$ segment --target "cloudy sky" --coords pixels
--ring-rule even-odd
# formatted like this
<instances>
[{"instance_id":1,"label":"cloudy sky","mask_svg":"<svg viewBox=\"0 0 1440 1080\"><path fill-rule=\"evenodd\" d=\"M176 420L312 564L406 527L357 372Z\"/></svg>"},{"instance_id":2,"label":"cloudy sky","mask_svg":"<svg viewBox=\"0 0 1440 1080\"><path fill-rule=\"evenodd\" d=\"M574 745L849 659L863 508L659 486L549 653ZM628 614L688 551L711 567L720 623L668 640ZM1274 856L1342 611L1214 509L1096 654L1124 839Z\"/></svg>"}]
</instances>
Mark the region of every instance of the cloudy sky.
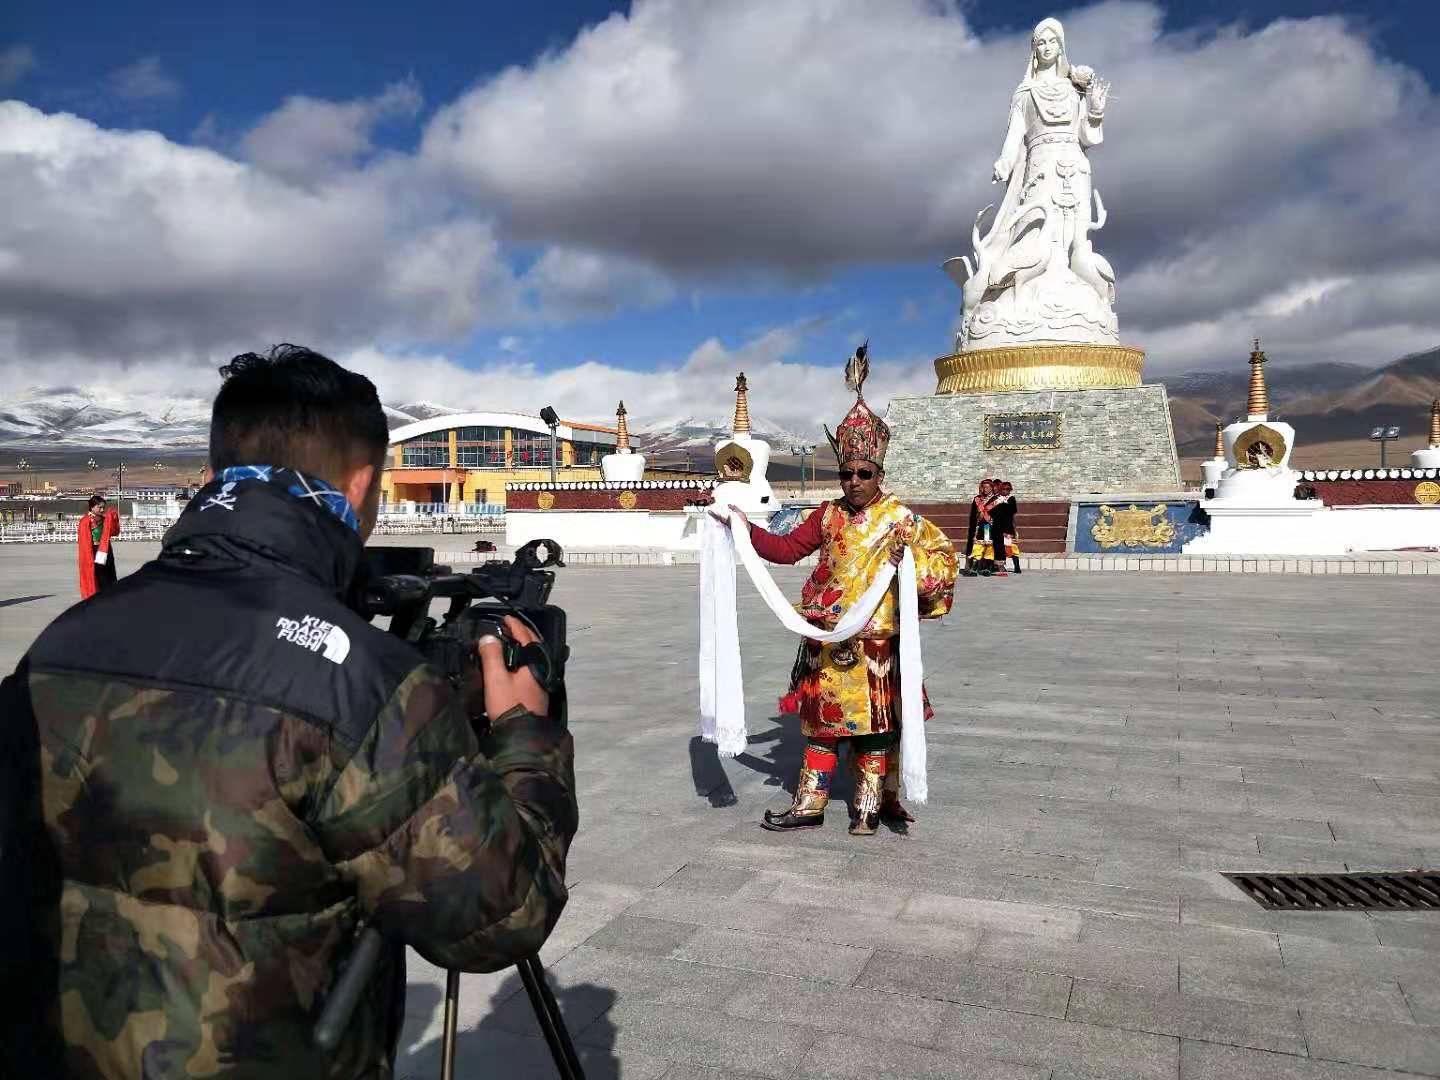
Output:
<instances>
[{"instance_id":1,"label":"cloudy sky","mask_svg":"<svg viewBox=\"0 0 1440 1080\"><path fill-rule=\"evenodd\" d=\"M1224 0L1055 7L1024 0L670 0L454 3L74 3L10 0L0 30L0 398L36 385L87 385L150 393L213 393L216 365L233 353L283 340L308 343L373 375L385 399L535 411L548 402L575 419L604 418L622 396L639 424L724 411L735 369L748 371L755 412L807 432L845 407L840 370L852 346L868 336L875 360L872 399L933 390L932 358L949 350L960 298L938 264L969 249L970 221L998 193L988 182L1033 22L1052 13L1064 19L1070 56L1113 82L1106 142L1091 158L1111 218L1096 244L1117 269L1122 339L1147 349L1152 374L1239 364L1258 333L1276 363L1340 360L1377 364L1440 343L1439 5Z\"/></svg>"}]
</instances>

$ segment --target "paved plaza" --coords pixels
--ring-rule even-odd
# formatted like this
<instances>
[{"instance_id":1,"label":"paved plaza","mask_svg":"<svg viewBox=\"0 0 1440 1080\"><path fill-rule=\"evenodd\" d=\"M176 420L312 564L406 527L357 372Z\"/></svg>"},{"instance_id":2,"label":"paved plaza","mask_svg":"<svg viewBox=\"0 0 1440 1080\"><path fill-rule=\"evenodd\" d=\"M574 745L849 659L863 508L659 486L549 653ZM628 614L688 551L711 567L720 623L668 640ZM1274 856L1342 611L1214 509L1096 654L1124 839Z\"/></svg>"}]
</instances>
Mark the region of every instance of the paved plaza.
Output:
<instances>
[{"instance_id":1,"label":"paved plaza","mask_svg":"<svg viewBox=\"0 0 1440 1080\"><path fill-rule=\"evenodd\" d=\"M743 580L741 621L751 738L748 754L724 762L696 738L697 573L680 566L563 569L555 599L571 612L570 685L582 822L570 859L571 902L542 955L591 1076L659 1080L953 1078L969 1080L1354 1080L1440 1075L1440 914L1270 913L1243 896L1218 870L1414 869L1440 862L1440 748L1434 651L1440 636L1440 581L1430 577L1034 572L1003 580L960 580L955 615L926 629L925 660L938 715L929 728L931 799L909 834L851 838L835 804L822 831L778 836L757 827L762 809L784 807L799 764L799 731L773 717L796 647ZM518 977L512 972L464 978L459 1077L553 1077ZM0 663L8 670L38 629L77 594L70 545L0 547ZM437 1078L443 974L414 957L399 1076ZM133 569L154 545L119 545L121 570ZM776 578L792 594L804 575L787 569Z\"/></svg>"}]
</instances>

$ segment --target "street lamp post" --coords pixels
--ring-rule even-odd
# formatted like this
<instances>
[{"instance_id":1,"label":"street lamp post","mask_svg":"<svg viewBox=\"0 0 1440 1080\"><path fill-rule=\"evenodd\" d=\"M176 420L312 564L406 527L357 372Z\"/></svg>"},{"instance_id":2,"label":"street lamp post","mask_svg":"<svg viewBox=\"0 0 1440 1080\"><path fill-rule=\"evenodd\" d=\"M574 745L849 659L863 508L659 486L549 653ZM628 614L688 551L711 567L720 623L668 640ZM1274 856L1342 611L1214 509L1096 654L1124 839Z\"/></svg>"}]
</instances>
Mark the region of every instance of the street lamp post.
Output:
<instances>
[{"instance_id":1,"label":"street lamp post","mask_svg":"<svg viewBox=\"0 0 1440 1080\"><path fill-rule=\"evenodd\" d=\"M1380 442L1380 466L1383 470L1386 466L1386 449L1389 442L1397 440L1401 434L1398 426L1381 426L1373 429L1369 437L1371 441Z\"/></svg>"},{"instance_id":2,"label":"street lamp post","mask_svg":"<svg viewBox=\"0 0 1440 1080\"><path fill-rule=\"evenodd\" d=\"M124 475L126 467L126 463L120 462L115 473L118 484L117 499L124 496Z\"/></svg>"},{"instance_id":3,"label":"street lamp post","mask_svg":"<svg viewBox=\"0 0 1440 1080\"><path fill-rule=\"evenodd\" d=\"M792 446L791 452L800 458L801 499L806 498L806 462L807 458L813 459L816 449L815 445L803 445L801 446Z\"/></svg>"},{"instance_id":4,"label":"street lamp post","mask_svg":"<svg viewBox=\"0 0 1440 1080\"><path fill-rule=\"evenodd\" d=\"M560 418L552 406L546 406L540 413L541 419L549 427L551 438L550 469L550 481L553 486L557 482L556 471L557 445L557 431Z\"/></svg>"},{"instance_id":5,"label":"street lamp post","mask_svg":"<svg viewBox=\"0 0 1440 1080\"><path fill-rule=\"evenodd\" d=\"M23 495L27 490L26 479L31 467L27 458L21 457L17 463L17 467L21 474L21 489Z\"/></svg>"}]
</instances>

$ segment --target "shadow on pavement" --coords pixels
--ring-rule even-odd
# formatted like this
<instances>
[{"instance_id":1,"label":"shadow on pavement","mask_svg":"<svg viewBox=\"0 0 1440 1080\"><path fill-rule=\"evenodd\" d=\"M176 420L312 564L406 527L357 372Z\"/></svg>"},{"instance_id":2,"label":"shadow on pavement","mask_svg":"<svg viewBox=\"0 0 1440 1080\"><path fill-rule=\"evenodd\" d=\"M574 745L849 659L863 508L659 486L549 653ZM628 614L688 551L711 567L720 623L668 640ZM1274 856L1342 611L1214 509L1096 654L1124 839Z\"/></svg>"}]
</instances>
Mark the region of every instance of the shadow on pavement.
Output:
<instances>
[{"instance_id":1,"label":"shadow on pavement","mask_svg":"<svg viewBox=\"0 0 1440 1080\"><path fill-rule=\"evenodd\" d=\"M690 740L689 749L692 778L696 795L708 799L713 808L733 806L738 800L718 757L716 746L697 735Z\"/></svg>"},{"instance_id":2,"label":"shadow on pavement","mask_svg":"<svg viewBox=\"0 0 1440 1080\"><path fill-rule=\"evenodd\" d=\"M504 1077L508 1080L555 1080L558 1073L518 975L513 973L503 983L495 999L499 1004L476 1026L457 1032L455 1074L458 1080ZM551 980L551 986L581 1060L586 1080L617 1080L621 1068L615 1053L615 1028L607 1014L618 998L613 990L589 983L560 989ZM400 1049L396 1065L396 1080L440 1080L442 1039L438 1031L434 1038ZM443 1014L443 992L439 986L424 984L409 987L407 1012L430 1011L438 1020Z\"/></svg>"},{"instance_id":3,"label":"shadow on pavement","mask_svg":"<svg viewBox=\"0 0 1440 1080\"><path fill-rule=\"evenodd\" d=\"M7 599L0 599L0 608L17 605L38 600L47 599L55 594L36 594Z\"/></svg>"},{"instance_id":4,"label":"shadow on pavement","mask_svg":"<svg viewBox=\"0 0 1440 1080\"><path fill-rule=\"evenodd\" d=\"M780 716L770 717L772 728L750 735L748 742L750 746L764 745L763 755L748 751L734 758L737 763L766 777L766 785L779 786L793 796L803 755L804 741L799 729L798 720L793 719L787 724Z\"/></svg>"}]
</instances>

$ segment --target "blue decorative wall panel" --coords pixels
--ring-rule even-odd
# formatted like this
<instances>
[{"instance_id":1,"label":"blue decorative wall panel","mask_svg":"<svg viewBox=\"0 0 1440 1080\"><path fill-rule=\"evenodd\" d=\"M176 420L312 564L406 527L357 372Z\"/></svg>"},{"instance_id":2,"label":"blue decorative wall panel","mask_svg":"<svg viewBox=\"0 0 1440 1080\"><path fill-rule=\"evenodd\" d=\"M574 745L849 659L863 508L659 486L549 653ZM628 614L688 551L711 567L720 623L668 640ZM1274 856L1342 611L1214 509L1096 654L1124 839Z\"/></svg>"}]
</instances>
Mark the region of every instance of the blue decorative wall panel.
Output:
<instances>
[{"instance_id":1,"label":"blue decorative wall panel","mask_svg":"<svg viewBox=\"0 0 1440 1080\"><path fill-rule=\"evenodd\" d=\"M1181 552L1184 544L1208 531L1208 517L1196 501L1180 500L1106 502L1097 500L1078 503L1074 549L1075 553L1108 554L1164 554Z\"/></svg>"}]
</instances>

